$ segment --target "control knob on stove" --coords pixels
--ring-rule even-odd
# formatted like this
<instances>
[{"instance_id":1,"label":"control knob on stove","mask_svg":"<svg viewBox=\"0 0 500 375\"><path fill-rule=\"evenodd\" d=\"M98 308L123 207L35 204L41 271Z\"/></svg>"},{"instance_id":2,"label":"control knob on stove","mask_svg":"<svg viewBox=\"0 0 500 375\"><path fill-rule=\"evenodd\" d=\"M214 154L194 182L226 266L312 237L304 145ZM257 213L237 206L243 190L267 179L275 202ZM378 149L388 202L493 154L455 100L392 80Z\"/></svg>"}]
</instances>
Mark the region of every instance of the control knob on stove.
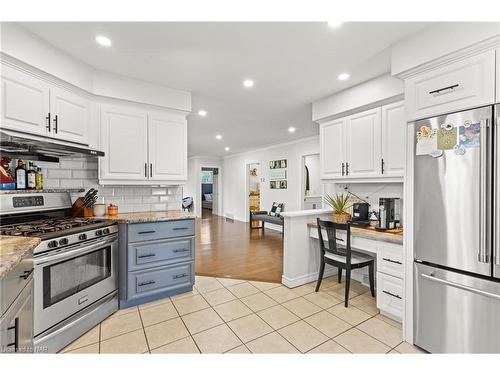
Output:
<instances>
[{"instance_id":1,"label":"control knob on stove","mask_svg":"<svg viewBox=\"0 0 500 375\"><path fill-rule=\"evenodd\" d=\"M110 232L109 228L105 228L104 230L103 228L103 234L109 234Z\"/></svg>"},{"instance_id":2,"label":"control knob on stove","mask_svg":"<svg viewBox=\"0 0 500 375\"><path fill-rule=\"evenodd\" d=\"M95 233L96 236L101 236L103 234L102 230L97 230Z\"/></svg>"},{"instance_id":3,"label":"control knob on stove","mask_svg":"<svg viewBox=\"0 0 500 375\"><path fill-rule=\"evenodd\" d=\"M58 243L57 245L57 241L53 240L54 241L50 241L47 246L49 247L47 248L53 248L57 247Z\"/></svg>"},{"instance_id":4,"label":"control knob on stove","mask_svg":"<svg viewBox=\"0 0 500 375\"><path fill-rule=\"evenodd\" d=\"M70 241L66 238L63 238L59 240L59 245L64 246L62 245L67 245L69 242Z\"/></svg>"},{"instance_id":5,"label":"control knob on stove","mask_svg":"<svg viewBox=\"0 0 500 375\"><path fill-rule=\"evenodd\" d=\"M80 234L78 237L79 240L85 240L87 239L87 235L85 234Z\"/></svg>"}]
</instances>

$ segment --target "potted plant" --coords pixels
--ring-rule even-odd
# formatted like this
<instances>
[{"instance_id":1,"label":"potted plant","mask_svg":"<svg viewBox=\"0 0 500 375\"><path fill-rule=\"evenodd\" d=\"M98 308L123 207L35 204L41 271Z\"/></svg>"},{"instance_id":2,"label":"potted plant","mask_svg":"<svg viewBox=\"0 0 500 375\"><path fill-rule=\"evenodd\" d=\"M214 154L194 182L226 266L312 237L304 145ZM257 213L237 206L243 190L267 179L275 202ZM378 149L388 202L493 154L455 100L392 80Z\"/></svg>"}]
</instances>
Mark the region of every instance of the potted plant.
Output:
<instances>
[{"instance_id":1,"label":"potted plant","mask_svg":"<svg viewBox=\"0 0 500 375\"><path fill-rule=\"evenodd\" d=\"M333 197L328 194L324 197L325 203L332 207L333 211L333 222L340 224L345 224L350 221L352 217L348 210L351 207L350 202L350 194L346 193L347 194L341 193L343 194L337 194Z\"/></svg>"}]
</instances>

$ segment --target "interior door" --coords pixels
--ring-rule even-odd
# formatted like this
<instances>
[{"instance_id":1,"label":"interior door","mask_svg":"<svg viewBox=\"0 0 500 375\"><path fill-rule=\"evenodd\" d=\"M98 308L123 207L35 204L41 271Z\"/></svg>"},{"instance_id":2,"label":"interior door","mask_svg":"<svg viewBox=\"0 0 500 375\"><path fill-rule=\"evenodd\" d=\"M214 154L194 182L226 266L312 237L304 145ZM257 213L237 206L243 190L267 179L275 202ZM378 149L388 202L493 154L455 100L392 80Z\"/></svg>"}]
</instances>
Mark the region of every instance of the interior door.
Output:
<instances>
[{"instance_id":1,"label":"interior door","mask_svg":"<svg viewBox=\"0 0 500 375\"><path fill-rule=\"evenodd\" d=\"M348 172L348 177L376 177L381 175L381 108L374 109L358 113L349 117L346 123L346 132Z\"/></svg>"},{"instance_id":2,"label":"interior door","mask_svg":"<svg viewBox=\"0 0 500 375\"><path fill-rule=\"evenodd\" d=\"M60 88L50 88L50 103L52 118L52 133L54 138L88 145L90 116L90 101L76 94Z\"/></svg>"},{"instance_id":3,"label":"interior door","mask_svg":"<svg viewBox=\"0 0 500 375\"><path fill-rule=\"evenodd\" d=\"M381 173L385 176L404 176L405 158L406 134L407 125L405 120L404 101L400 101L382 107L382 148Z\"/></svg>"},{"instance_id":4,"label":"interior door","mask_svg":"<svg viewBox=\"0 0 500 375\"><path fill-rule=\"evenodd\" d=\"M147 113L142 111L124 107L102 106L101 111L101 149L106 153L104 157L99 158L99 163L100 179L119 180L130 180L143 181L147 180L149 171L148 164Z\"/></svg>"},{"instance_id":5,"label":"interior door","mask_svg":"<svg viewBox=\"0 0 500 375\"><path fill-rule=\"evenodd\" d=\"M320 125L320 154L321 174L321 178L325 179L340 178L344 177L346 156L345 147L345 118L341 118Z\"/></svg>"},{"instance_id":6,"label":"interior door","mask_svg":"<svg viewBox=\"0 0 500 375\"><path fill-rule=\"evenodd\" d=\"M8 66L2 65L1 78L1 126L7 128L18 131L45 136L47 135L49 104L49 85L43 81L32 76L21 72Z\"/></svg>"},{"instance_id":7,"label":"interior door","mask_svg":"<svg viewBox=\"0 0 500 375\"><path fill-rule=\"evenodd\" d=\"M491 276L491 251L489 222L488 218L491 204L489 191L491 164L488 154L488 143L491 130L491 107L476 109L419 121L415 123L415 132L430 134L448 125L456 129L456 139L452 144L457 143L458 148L454 149L436 150L434 156L426 154L414 155L414 248L415 258L430 263L487 276ZM423 149L421 137L418 143L416 140L416 151ZM425 139L432 139L426 135Z\"/></svg>"},{"instance_id":8,"label":"interior door","mask_svg":"<svg viewBox=\"0 0 500 375\"><path fill-rule=\"evenodd\" d=\"M150 180L169 181L182 181L187 179L187 125L186 121L182 116L159 113L150 113L148 117L149 145L149 160Z\"/></svg>"}]
</instances>

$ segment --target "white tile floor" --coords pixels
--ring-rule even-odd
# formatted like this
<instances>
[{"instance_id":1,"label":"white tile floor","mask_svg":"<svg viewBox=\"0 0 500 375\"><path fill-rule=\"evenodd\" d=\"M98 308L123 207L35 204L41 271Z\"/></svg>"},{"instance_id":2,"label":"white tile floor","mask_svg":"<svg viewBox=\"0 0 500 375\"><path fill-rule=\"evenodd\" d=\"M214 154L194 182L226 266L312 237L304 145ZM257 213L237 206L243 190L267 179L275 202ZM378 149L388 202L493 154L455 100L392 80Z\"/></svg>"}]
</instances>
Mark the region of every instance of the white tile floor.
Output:
<instances>
[{"instance_id":1,"label":"white tile floor","mask_svg":"<svg viewBox=\"0 0 500 375\"><path fill-rule=\"evenodd\" d=\"M324 279L319 293L314 292L315 282L291 289L279 284L197 276L194 291L119 311L63 349L62 353L420 353L420 349L402 341L401 324L379 314L375 301L366 287L357 282L353 282L348 309L343 306L343 284L338 284L334 277Z\"/></svg>"}]
</instances>

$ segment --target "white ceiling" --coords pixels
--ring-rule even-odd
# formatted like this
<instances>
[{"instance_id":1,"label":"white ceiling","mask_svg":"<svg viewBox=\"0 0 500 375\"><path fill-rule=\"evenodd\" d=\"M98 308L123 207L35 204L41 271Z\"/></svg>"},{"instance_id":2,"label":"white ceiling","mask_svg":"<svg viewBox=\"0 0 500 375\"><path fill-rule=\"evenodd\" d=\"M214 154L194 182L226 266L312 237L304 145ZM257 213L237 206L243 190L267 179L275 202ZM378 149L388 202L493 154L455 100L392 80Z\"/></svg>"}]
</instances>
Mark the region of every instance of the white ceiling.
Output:
<instances>
[{"instance_id":1,"label":"white ceiling","mask_svg":"<svg viewBox=\"0 0 500 375\"><path fill-rule=\"evenodd\" d=\"M312 22L284 22L262 23L169 22L151 23L134 22L80 23L29 23L21 24L60 49L95 68L193 92L193 113L188 117L189 129L189 154L221 156L262 146L310 136L318 133L317 126L311 120L311 102L323 97L390 71L390 47L392 43L426 27L429 23L408 23L378 22L346 23L337 28L329 28L326 23ZM98 33L112 38L112 48L103 48L93 41ZM241 82L246 78L254 79L256 85L251 89L244 89ZM343 83L336 78L340 72L348 72L352 77ZM205 109L209 114L204 118L197 116L198 109ZM294 125L298 130L292 135L286 129ZM223 134L223 140L215 140L215 134ZM224 151L224 146L230 146L231 152Z\"/></svg>"}]
</instances>

